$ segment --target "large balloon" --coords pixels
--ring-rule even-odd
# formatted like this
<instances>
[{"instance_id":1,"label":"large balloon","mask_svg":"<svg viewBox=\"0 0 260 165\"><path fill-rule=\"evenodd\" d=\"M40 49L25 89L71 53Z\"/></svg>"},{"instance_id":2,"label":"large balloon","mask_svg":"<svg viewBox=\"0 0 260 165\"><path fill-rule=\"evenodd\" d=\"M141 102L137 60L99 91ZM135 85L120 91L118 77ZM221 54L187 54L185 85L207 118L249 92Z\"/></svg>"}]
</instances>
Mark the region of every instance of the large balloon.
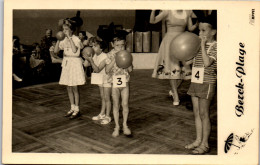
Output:
<instances>
[{"instance_id":1,"label":"large balloon","mask_svg":"<svg viewBox=\"0 0 260 165\"><path fill-rule=\"evenodd\" d=\"M56 34L56 38L61 41L65 38L65 34L61 31L60 31Z\"/></svg>"},{"instance_id":2,"label":"large balloon","mask_svg":"<svg viewBox=\"0 0 260 165\"><path fill-rule=\"evenodd\" d=\"M82 55L85 55L89 57L92 57L95 53L93 49L94 48L89 47L85 47L82 51Z\"/></svg>"},{"instance_id":3,"label":"large balloon","mask_svg":"<svg viewBox=\"0 0 260 165\"><path fill-rule=\"evenodd\" d=\"M115 59L116 63L119 68L125 68L123 69L130 67L132 64L133 59L131 53L125 50L122 50L120 51L116 54Z\"/></svg>"},{"instance_id":4,"label":"large balloon","mask_svg":"<svg viewBox=\"0 0 260 165\"><path fill-rule=\"evenodd\" d=\"M179 35L171 41L170 46L170 51L171 55L170 56L172 61L174 61L176 59L183 61L192 59L197 53L200 47L200 41L199 37L195 34L190 32L185 32Z\"/></svg>"}]
</instances>

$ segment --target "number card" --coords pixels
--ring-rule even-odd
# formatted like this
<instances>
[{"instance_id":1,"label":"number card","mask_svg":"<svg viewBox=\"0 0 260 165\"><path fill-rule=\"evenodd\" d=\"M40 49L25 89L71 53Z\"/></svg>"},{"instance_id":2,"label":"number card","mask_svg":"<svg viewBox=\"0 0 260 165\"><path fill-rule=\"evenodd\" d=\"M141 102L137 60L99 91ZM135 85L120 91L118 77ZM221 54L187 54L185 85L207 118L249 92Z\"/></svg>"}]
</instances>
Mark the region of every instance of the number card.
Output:
<instances>
[{"instance_id":1,"label":"number card","mask_svg":"<svg viewBox=\"0 0 260 165\"><path fill-rule=\"evenodd\" d=\"M115 75L117 76L113 76L113 87L126 87L126 76L124 75Z\"/></svg>"},{"instance_id":2,"label":"number card","mask_svg":"<svg viewBox=\"0 0 260 165\"><path fill-rule=\"evenodd\" d=\"M103 84L103 79L104 75L99 73L92 73L91 76L91 84Z\"/></svg>"},{"instance_id":3,"label":"number card","mask_svg":"<svg viewBox=\"0 0 260 165\"><path fill-rule=\"evenodd\" d=\"M204 68L192 67L192 75L191 82L202 84L203 83L204 75Z\"/></svg>"}]
</instances>

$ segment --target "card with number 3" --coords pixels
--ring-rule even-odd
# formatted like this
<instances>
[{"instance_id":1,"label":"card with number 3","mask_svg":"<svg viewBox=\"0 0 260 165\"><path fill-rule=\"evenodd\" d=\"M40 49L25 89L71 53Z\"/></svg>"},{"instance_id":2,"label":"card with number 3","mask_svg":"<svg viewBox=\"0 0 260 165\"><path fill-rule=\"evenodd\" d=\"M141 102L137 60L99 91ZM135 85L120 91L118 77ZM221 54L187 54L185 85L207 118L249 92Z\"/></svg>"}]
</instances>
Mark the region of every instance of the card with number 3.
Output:
<instances>
[{"instance_id":1,"label":"card with number 3","mask_svg":"<svg viewBox=\"0 0 260 165\"><path fill-rule=\"evenodd\" d=\"M113 87L126 87L126 76L124 75L115 75L117 76L113 76Z\"/></svg>"}]
</instances>

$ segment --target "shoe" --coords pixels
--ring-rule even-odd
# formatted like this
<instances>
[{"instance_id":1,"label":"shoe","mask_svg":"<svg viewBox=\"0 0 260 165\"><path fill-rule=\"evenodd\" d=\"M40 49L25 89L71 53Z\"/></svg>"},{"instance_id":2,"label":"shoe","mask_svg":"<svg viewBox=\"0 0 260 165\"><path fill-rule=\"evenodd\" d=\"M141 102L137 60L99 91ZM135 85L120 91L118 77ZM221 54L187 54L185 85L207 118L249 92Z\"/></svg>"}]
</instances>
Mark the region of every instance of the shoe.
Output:
<instances>
[{"instance_id":1,"label":"shoe","mask_svg":"<svg viewBox=\"0 0 260 165\"><path fill-rule=\"evenodd\" d=\"M18 82L22 82L22 79L20 78L15 74L13 74L13 76L14 80Z\"/></svg>"},{"instance_id":2,"label":"shoe","mask_svg":"<svg viewBox=\"0 0 260 165\"><path fill-rule=\"evenodd\" d=\"M71 114L70 119L74 119L80 116L81 116L81 115L80 111L74 111L72 115Z\"/></svg>"},{"instance_id":3,"label":"shoe","mask_svg":"<svg viewBox=\"0 0 260 165\"><path fill-rule=\"evenodd\" d=\"M71 109L67 112L67 114L63 116L68 117L72 115L74 111L75 110Z\"/></svg>"},{"instance_id":4,"label":"shoe","mask_svg":"<svg viewBox=\"0 0 260 165\"><path fill-rule=\"evenodd\" d=\"M107 116L99 114L100 115L92 117L92 120L102 120Z\"/></svg>"},{"instance_id":5,"label":"shoe","mask_svg":"<svg viewBox=\"0 0 260 165\"><path fill-rule=\"evenodd\" d=\"M200 155L208 153L210 150L210 148L204 145L200 145L200 146L196 148L191 152L196 155Z\"/></svg>"},{"instance_id":6,"label":"shoe","mask_svg":"<svg viewBox=\"0 0 260 165\"><path fill-rule=\"evenodd\" d=\"M119 127L115 127L114 130L114 132L112 134L113 137L115 137L119 136L119 132L120 128Z\"/></svg>"},{"instance_id":7,"label":"shoe","mask_svg":"<svg viewBox=\"0 0 260 165\"><path fill-rule=\"evenodd\" d=\"M123 133L126 135L131 135L131 130L126 126L124 126L123 129Z\"/></svg>"},{"instance_id":8,"label":"shoe","mask_svg":"<svg viewBox=\"0 0 260 165\"><path fill-rule=\"evenodd\" d=\"M178 106L180 103L180 101L173 101L173 105L176 106Z\"/></svg>"},{"instance_id":9,"label":"shoe","mask_svg":"<svg viewBox=\"0 0 260 165\"><path fill-rule=\"evenodd\" d=\"M111 117L105 116L105 117L101 122L101 124L107 124L111 122Z\"/></svg>"},{"instance_id":10,"label":"shoe","mask_svg":"<svg viewBox=\"0 0 260 165\"><path fill-rule=\"evenodd\" d=\"M194 141L193 143L185 145L185 148L191 150L197 148L199 145L200 147L201 141Z\"/></svg>"}]
</instances>

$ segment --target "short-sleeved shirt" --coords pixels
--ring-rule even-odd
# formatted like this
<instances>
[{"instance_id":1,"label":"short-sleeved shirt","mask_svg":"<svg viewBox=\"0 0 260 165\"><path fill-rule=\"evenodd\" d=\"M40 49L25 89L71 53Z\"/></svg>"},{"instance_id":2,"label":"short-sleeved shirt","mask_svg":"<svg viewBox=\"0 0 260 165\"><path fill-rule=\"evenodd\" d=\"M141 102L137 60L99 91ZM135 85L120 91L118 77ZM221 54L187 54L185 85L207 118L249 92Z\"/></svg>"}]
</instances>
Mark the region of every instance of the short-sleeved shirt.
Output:
<instances>
[{"instance_id":1,"label":"short-sleeved shirt","mask_svg":"<svg viewBox=\"0 0 260 165\"><path fill-rule=\"evenodd\" d=\"M125 75L126 77L126 82L129 82L130 80L130 75L127 69L119 68L116 64L115 62L115 64L108 74L108 82L111 83L113 82L113 78L112 80L113 75ZM115 59L115 56L117 52L113 49L107 54L108 57L106 61L106 64L109 64L114 57Z\"/></svg>"},{"instance_id":2,"label":"short-sleeved shirt","mask_svg":"<svg viewBox=\"0 0 260 165\"><path fill-rule=\"evenodd\" d=\"M204 78L203 82L212 84L216 83L217 77L217 42L214 42L210 43L206 43L206 51L208 56L214 60L214 61L210 66L206 67L204 65L202 54L201 48L199 51L197 55L194 59L193 63L193 67L204 67Z\"/></svg>"},{"instance_id":3,"label":"short-sleeved shirt","mask_svg":"<svg viewBox=\"0 0 260 165\"><path fill-rule=\"evenodd\" d=\"M73 35L72 34L72 38L71 36L73 42L74 42L75 45L78 49L76 53L73 53L70 41L69 40L66 36L65 39L60 42L59 47L62 50L64 50L64 55L69 56L79 56L80 54L80 45L81 41L80 40L77 36Z\"/></svg>"},{"instance_id":4,"label":"short-sleeved shirt","mask_svg":"<svg viewBox=\"0 0 260 165\"><path fill-rule=\"evenodd\" d=\"M95 64L95 65L99 66L101 62L107 59L107 54L103 52L99 55L96 55L96 54L93 56L93 60ZM106 74L105 69L104 67L101 72L100 70L101 75L102 74Z\"/></svg>"}]
</instances>

